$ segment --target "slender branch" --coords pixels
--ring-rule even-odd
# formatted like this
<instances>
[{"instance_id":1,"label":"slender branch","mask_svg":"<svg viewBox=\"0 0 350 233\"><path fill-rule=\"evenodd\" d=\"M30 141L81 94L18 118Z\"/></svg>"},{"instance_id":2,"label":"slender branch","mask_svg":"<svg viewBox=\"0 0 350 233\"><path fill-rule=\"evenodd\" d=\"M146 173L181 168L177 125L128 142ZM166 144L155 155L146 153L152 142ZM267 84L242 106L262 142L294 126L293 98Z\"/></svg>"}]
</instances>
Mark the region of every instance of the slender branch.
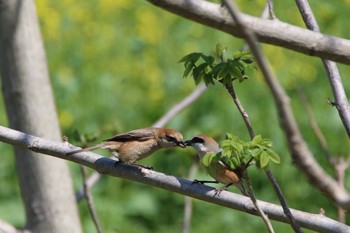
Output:
<instances>
[{"instance_id":1,"label":"slender branch","mask_svg":"<svg viewBox=\"0 0 350 233\"><path fill-rule=\"evenodd\" d=\"M89 190L90 188L91 190L92 186L103 176L101 174L97 172L94 172L86 179L85 184ZM78 191L77 191L75 195L76 195L76 199L78 202L82 200L84 197L84 187L83 187Z\"/></svg>"},{"instance_id":2,"label":"slender branch","mask_svg":"<svg viewBox=\"0 0 350 233\"><path fill-rule=\"evenodd\" d=\"M270 18L270 19L274 20L272 19L276 19L276 17L274 13L273 6L273 0L267 0L267 4Z\"/></svg>"},{"instance_id":3,"label":"slender branch","mask_svg":"<svg viewBox=\"0 0 350 233\"><path fill-rule=\"evenodd\" d=\"M231 96L240 113L241 114L244 121L248 130L250 137L252 140L255 136L255 134L250 122L248 114L245 110L239 99L236 94L232 83L225 85L225 87Z\"/></svg>"},{"instance_id":4,"label":"slender branch","mask_svg":"<svg viewBox=\"0 0 350 233\"><path fill-rule=\"evenodd\" d=\"M265 213L260 206L256 198L252 184L247 170L246 169L243 173L244 181L245 179L248 189L248 194L252 201L254 205L257 209L267 228L270 233L274 233L274 230L272 225L269 219L268 215L265 214Z\"/></svg>"},{"instance_id":5,"label":"slender branch","mask_svg":"<svg viewBox=\"0 0 350 233\"><path fill-rule=\"evenodd\" d=\"M282 22L278 20L267 20L243 14L240 14L244 24L256 35L260 42L278 46L312 56L316 56L342 63L350 64L350 40L347 40L314 32ZM227 33L240 38L244 37L238 26L230 16L225 13L220 5L208 1L198 0L146 0L156 6L180 16Z\"/></svg>"},{"instance_id":6,"label":"slender branch","mask_svg":"<svg viewBox=\"0 0 350 233\"><path fill-rule=\"evenodd\" d=\"M334 95L336 108L348 135L350 138L350 108L348 100L340 75L339 71L336 64L337 63L321 58L325 69L326 69L330 84ZM318 24L314 16L311 8L307 0L295 0L299 10L308 29L316 32L320 32Z\"/></svg>"},{"instance_id":7,"label":"slender branch","mask_svg":"<svg viewBox=\"0 0 350 233\"><path fill-rule=\"evenodd\" d=\"M260 49L258 45L257 40L253 32L251 31L245 26L237 9L234 5L230 0L223 0L224 5L227 7L229 13L234 21L236 22L237 26L241 31L255 58L265 78L273 78L273 74L268 65L267 60L264 56ZM279 186L271 171L269 169L266 173L272 183L275 190L278 196L284 212L288 218L292 227L295 232L300 233L302 232L300 228L296 222L290 210Z\"/></svg>"},{"instance_id":8,"label":"slender branch","mask_svg":"<svg viewBox=\"0 0 350 233\"><path fill-rule=\"evenodd\" d=\"M190 232L191 220L192 216L193 202L191 197L185 196L184 209L184 215L183 220L182 233L188 233ZM190 180L194 180L195 174L197 173L198 167L198 161L196 158L195 161L194 159L190 168L189 173L187 178Z\"/></svg>"},{"instance_id":9,"label":"slender branch","mask_svg":"<svg viewBox=\"0 0 350 233\"><path fill-rule=\"evenodd\" d=\"M191 104L206 90L206 86L203 84L201 84L191 93L182 100L175 105L156 122L151 126L156 127L163 127L173 118L180 112L190 105ZM100 173L94 172L86 181L89 188L93 186L101 177ZM80 189L80 190L76 192L76 200L79 201L83 198L83 188Z\"/></svg>"},{"instance_id":10,"label":"slender branch","mask_svg":"<svg viewBox=\"0 0 350 233\"><path fill-rule=\"evenodd\" d=\"M95 226L98 233L102 233L103 232L97 216L97 214L94 207L92 193L91 195L91 191L87 184L87 180L88 176L87 171L85 166L80 165L81 171L83 178L83 184L84 196L87 202L87 204L88 208L93 220Z\"/></svg>"},{"instance_id":11,"label":"slender branch","mask_svg":"<svg viewBox=\"0 0 350 233\"><path fill-rule=\"evenodd\" d=\"M350 156L347 156L349 157L345 160L343 157L333 158L333 163L332 163L336 173L336 178L338 182L339 185L344 188L345 177L345 173L348 168L349 168L350 164ZM343 207L338 206L338 218L340 222L345 223L346 221L346 215L345 217L346 211Z\"/></svg>"},{"instance_id":12,"label":"slender branch","mask_svg":"<svg viewBox=\"0 0 350 233\"><path fill-rule=\"evenodd\" d=\"M274 230L270 221L268 217L263 211L258 204L255 195L253 187L250 181L250 178L246 169L249 165L250 161L249 160L246 166L242 171L244 179L246 182L248 189L248 193L253 203L257 209L267 228L270 233L274 233ZM255 135L249 119L249 117L236 94L234 89L232 83L230 83L225 85L225 87L231 96L234 102L242 116L247 128L251 139L253 139Z\"/></svg>"},{"instance_id":13,"label":"slender branch","mask_svg":"<svg viewBox=\"0 0 350 233\"><path fill-rule=\"evenodd\" d=\"M178 114L180 112L191 104L206 90L206 86L203 84L201 84L191 93L178 103L174 106L155 123L154 122L153 127L162 127Z\"/></svg>"},{"instance_id":14,"label":"slender branch","mask_svg":"<svg viewBox=\"0 0 350 233\"><path fill-rule=\"evenodd\" d=\"M67 157L66 153L77 148L65 142L56 142L38 137L0 126L0 141L37 152L49 155L74 162L91 168L103 174L121 178L149 185L180 194L192 197L204 201L245 212L254 215L258 214L251 203L250 198L234 193L224 191L218 196L214 196L215 188L204 185L192 185L192 181L150 170L126 164L119 164L116 168L114 160L107 158L91 152L78 153ZM315 231L327 233L344 233L350 231L350 227L346 225L319 214L312 214L297 210L290 209L293 215L301 226ZM270 219L286 223L289 221L284 214L280 206L261 201L258 201L260 206Z\"/></svg>"},{"instance_id":15,"label":"slender branch","mask_svg":"<svg viewBox=\"0 0 350 233\"><path fill-rule=\"evenodd\" d=\"M274 233L274 230L272 225L268 217L263 211L258 204L256 198L252 184L251 184L249 175L247 169L251 161L252 160L248 161L244 168L241 168L242 175L247 184L249 197L250 197L259 214L263 220L267 228L270 233ZM249 117L243 106L240 101L235 92L232 82L225 84L223 84L231 96L243 119L245 123L249 133L251 139L253 139L255 135L255 134L250 122ZM224 62L224 58L222 56L221 58L221 62Z\"/></svg>"},{"instance_id":16,"label":"slender branch","mask_svg":"<svg viewBox=\"0 0 350 233\"><path fill-rule=\"evenodd\" d=\"M315 134L322 148L326 155L329 162L329 163L333 163L331 161L333 156L332 155L327 144L327 141L324 135L318 125L314 115L311 108L310 104L305 94L300 87L297 87L296 89L299 97L307 114L309 122L313 131Z\"/></svg>"},{"instance_id":17,"label":"slender branch","mask_svg":"<svg viewBox=\"0 0 350 233\"><path fill-rule=\"evenodd\" d=\"M298 88L297 86L297 92L306 112L311 126L319 142L327 157L328 162L331 164L335 171L336 175L336 179L340 187L345 188L344 185L344 179L345 171L348 169L349 165L349 160L348 158L345 162L343 157L334 157L331 152L327 144L327 142L321 130L318 125L314 115L311 108L309 101L308 101L306 96L299 86ZM345 210L341 206L337 205L338 213L338 218L340 222L345 223Z\"/></svg>"}]
</instances>

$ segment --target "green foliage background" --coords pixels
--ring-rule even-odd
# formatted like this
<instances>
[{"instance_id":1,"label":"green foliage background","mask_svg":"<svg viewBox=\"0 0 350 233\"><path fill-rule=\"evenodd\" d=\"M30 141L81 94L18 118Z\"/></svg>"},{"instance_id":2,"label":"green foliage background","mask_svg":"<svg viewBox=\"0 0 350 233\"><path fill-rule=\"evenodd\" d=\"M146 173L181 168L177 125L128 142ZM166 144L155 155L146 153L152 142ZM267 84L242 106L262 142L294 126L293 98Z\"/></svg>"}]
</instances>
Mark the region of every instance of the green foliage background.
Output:
<instances>
[{"instance_id":1,"label":"green foliage background","mask_svg":"<svg viewBox=\"0 0 350 233\"><path fill-rule=\"evenodd\" d=\"M215 49L215 44L220 41L227 45L232 52L240 49L244 42L223 33L186 20L155 7L145 1L113 0L61 0L36 0L37 8L55 95L62 132L74 143L74 131L98 137L96 142L115 133L150 126L171 107L195 88L193 79L182 79L183 65L177 63L180 58L191 52L212 53ZM105 176L93 189L98 214L105 232L145 233L150 232L181 232L183 213L184 197L149 186ZM327 139L332 152L336 155L349 155L349 142L335 109L326 104L327 97L332 97L326 74L319 59L298 54L281 48L264 45L264 50L276 74L290 95L292 104L304 136L319 162L333 175L332 171L310 127L304 110L295 90L299 85L305 92L312 104L317 120ZM287 151L284 136L281 132L271 96L258 71L249 73L250 79L240 84L235 84L237 92L249 115L256 133L273 140L274 150L281 156L282 164L270 167L281 185L290 207L318 214L320 208L324 208L328 217L336 218L336 209L327 197L309 185L308 180L294 166ZM221 141L229 131L246 141L250 138L243 122L230 97L220 85L208 89L197 102L182 112L167 125L182 131L186 139L198 133L206 133ZM259 218L214 205L194 200L194 210L191 228L193 232L257 232L265 227ZM0 191L0 217L21 227L24 223L25 218L16 177L12 151L8 145L0 144L3 154L0 166L0 182L2 187ZM322 32L349 39L347 1L311 0L311 5L319 22ZM142 162L159 171L186 178L195 154L190 148L159 152ZM275 1L275 13L280 20L304 27L294 1ZM266 177L254 168L250 171L258 199L279 203ZM240 0L238 4L243 12L258 16L264 7L265 1L253 0L248 1ZM84 202L79 203L84 232L95 232ZM76 190L81 186L81 176L77 164L70 164ZM348 66L339 65L347 92L350 93L350 86L345 76L350 71ZM293 232L286 224L274 223L277 232ZM3 104L1 100L0 124L7 125ZM199 170L196 178L209 178L203 169ZM231 191L238 192L234 187Z\"/></svg>"}]
</instances>

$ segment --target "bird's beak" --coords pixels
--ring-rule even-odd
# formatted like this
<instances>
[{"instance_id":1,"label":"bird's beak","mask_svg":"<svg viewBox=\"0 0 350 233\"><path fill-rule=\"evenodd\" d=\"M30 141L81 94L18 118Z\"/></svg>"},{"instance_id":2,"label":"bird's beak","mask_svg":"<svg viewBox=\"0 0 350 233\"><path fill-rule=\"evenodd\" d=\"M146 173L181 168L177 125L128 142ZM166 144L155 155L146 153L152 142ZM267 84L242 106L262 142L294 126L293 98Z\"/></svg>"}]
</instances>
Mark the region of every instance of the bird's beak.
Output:
<instances>
[{"instance_id":1,"label":"bird's beak","mask_svg":"<svg viewBox=\"0 0 350 233\"><path fill-rule=\"evenodd\" d=\"M192 140L187 140L183 143L187 146L191 146L192 144Z\"/></svg>"},{"instance_id":2,"label":"bird's beak","mask_svg":"<svg viewBox=\"0 0 350 233\"><path fill-rule=\"evenodd\" d=\"M184 148L188 145L185 143L186 142L180 141L176 144L179 146L183 148Z\"/></svg>"}]
</instances>

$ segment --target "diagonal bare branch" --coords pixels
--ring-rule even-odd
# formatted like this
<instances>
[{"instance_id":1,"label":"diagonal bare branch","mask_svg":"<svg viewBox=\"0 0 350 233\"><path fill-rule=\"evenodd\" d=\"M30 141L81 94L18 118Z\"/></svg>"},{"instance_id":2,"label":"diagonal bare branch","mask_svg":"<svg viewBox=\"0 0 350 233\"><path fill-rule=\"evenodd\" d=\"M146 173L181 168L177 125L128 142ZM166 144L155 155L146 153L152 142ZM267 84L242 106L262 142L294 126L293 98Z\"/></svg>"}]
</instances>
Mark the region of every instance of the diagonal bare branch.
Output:
<instances>
[{"instance_id":1,"label":"diagonal bare branch","mask_svg":"<svg viewBox=\"0 0 350 233\"><path fill-rule=\"evenodd\" d=\"M95 153L89 152L80 153L67 157L65 154L72 150L72 146L67 143L56 142L38 137L0 126L0 141L20 147L74 162L91 168L103 174L121 178L153 186L183 195L189 196L201 200L248 213L254 215L258 215L249 198L244 196L229 192L223 191L220 196L214 196L215 188L203 185L193 185L191 181L162 173L125 164L119 164L116 168L114 160L101 156ZM291 209L292 213L299 225L305 228L326 233L341 233L350 232L350 227L320 214L312 214L305 212ZM258 203L270 219L286 223L289 222L280 206L261 201Z\"/></svg>"},{"instance_id":2,"label":"diagonal bare branch","mask_svg":"<svg viewBox=\"0 0 350 233\"><path fill-rule=\"evenodd\" d=\"M348 101L341 78L339 71L335 62L329 61L331 60L322 59L322 62L326 70L333 93L335 99L334 103L348 135L350 138L350 107ZM295 0L304 21L308 29L312 31L320 32L318 24L314 16L311 8L307 0Z\"/></svg>"}]
</instances>

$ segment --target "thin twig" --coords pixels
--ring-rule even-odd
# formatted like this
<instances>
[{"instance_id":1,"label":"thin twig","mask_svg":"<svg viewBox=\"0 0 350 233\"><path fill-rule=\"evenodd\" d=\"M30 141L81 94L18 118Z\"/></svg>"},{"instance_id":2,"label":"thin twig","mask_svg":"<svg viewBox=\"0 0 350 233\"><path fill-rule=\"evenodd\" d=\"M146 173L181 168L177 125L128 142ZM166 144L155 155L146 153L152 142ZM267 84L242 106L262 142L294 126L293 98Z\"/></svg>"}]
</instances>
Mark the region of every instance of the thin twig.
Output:
<instances>
[{"instance_id":1,"label":"thin twig","mask_svg":"<svg viewBox=\"0 0 350 233\"><path fill-rule=\"evenodd\" d=\"M350 108L347 96L346 95L339 71L335 62L321 58L321 59L326 70L333 93L335 101L336 108L344 126L347 133L348 137L350 137ZM318 24L314 16L311 8L307 0L295 0L301 15L303 19L305 24L309 30L316 32L320 32Z\"/></svg>"},{"instance_id":2,"label":"thin twig","mask_svg":"<svg viewBox=\"0 0 350 233\"><path fill-rule=\"evenodd\" d=\"M268 8L270 19L274 20L272 19L276 19L276 18L273 8L273 0L267 0L267 1Z\"/></svg>"},{"instance_id":3,"label":"thin twig","mask_svg":"<svg viewBox=\"0 0 350 233\"><path fill-rule=\"evenodd\" d=\"M350 164L350 156L347 156L349 157L345 160L343 157L333 158L333 163L332 163L336 173L336 178L338 182L339 185L344 188L345 178L345 173L348 168L349 168ZM340 206L337 206L338 214L338 220L343 223L347 222L346 221L346 210Z\"/></svg>"},{"instance_id":4,"label":"thin twig","mask_svg":"<svg viewBox=\"0 0 350 233\"><path fill-rule=\"evenodd\" d=\"M268 65L267 61L260 49L258 45L257 40L254 34L246 27L243 24L238 11L232 2L228 0L223 0L223 2L227 8L231 16L236 23L238 28L242 31L243 35L251 50L265 78L266 79L270 78L274 78L274 76ZM295 232L300 233L302 232L300 228L296 222L287 204L279 186L271 172L272 171L266 172L266 173L272 183L275 190L280 200L283 200L281 204L284 211L289 220L292 227Z\"/></svg>"},{"instance_id":5,"label":"thin twig","mask_svg":"<svg viewBox=\"0 0 350 233\"><path fill-rule=\"evenodd\" d=\"M330 163L333 156L329 149L326 139L319 126L318 125L314 115L312 111L311 106L305 94L299 86L296 87L297 93L300 99L307 114L311 127L321 146L326 155L329 162Z\"/></svg>"},{"instance_id":6,"label":"thin twig","mask_svg":"<svg viewBox=\"0 0 350 233\"><path fill-rule=\"evenodd\" d=\"M206 90L206 86L203 84L201 84L192 92L179 102L175 105L158 120L151 126L154 127L163 127L173 118L180 112L190 105L191 104ZM101 177L101 174L95 172L88 178L87 179L87 184L90 189ZM82 199L83 195L83 188L80 188L80 190L76 192L76 200L79 201Z\"/></svg>"},{"instance_id":7,"label":"thin twig","mask_svg":"<svg viewBox=\"0 0 350 233\"><path fill-rule=\"evenodd\" d=\"M261 208L255 196L255 195L251 181L247 170L243 171L243 176L245 181L247 185L248 190L248 194L254 205L259 213L259 214L263 220L267 228L270 233L274 233L274 230L270 220L269 219L269 218L264 212Z\"/></svg>"},{"instance_id":8,"label":"thin twig","mask_svg":"<svg viewBox=\"0 0 350 233\"><path fill-rule=\"evenodd\" d=\"M243 177L248 187L248 194L259 213L264 222L267 227L267 228L270 233L274 233L274 230L272 225L268 217L262 210L258 204L256 200L256 199L252 184L251 184L249 175L247 169L252 159L247 162L247 163L244 168L240 168ZM232 98L242 117L245 123L249 133L251 139L255 138L255 134L249 119L249 117L243 106L240 101L235 92L232 81L229 83L223 84ZM223 55L221 58L221 62L225 62Z\"/></svg>"},{"instance_id":9,"label":"thin twig","mask_svg":"<svg viewBox=\"0 0 350 233\"><path fill-rule=\"evenodd\" d=\"M254 190L249 177L247 168L250 162L251 161L249 161L246 167L241 171L244 179L247 185L248 191L249 196L264 222L267 228L270 233L274 233L274 230L272 225L267 215L263 212L258 203L255 196ZM249 120L249 116L248 115L236 94L232 83L230 83L225 85L225 87L228 91L232 98L236 106L241 114L244 121L246 125L251 139L253 139L255 135L254 131Z\"/></svg>"},{"instance_id":10,"label":"thin twig","mask_svg":"<svg viewBox=\"0 0 350 233\"><path fill-rule=\"evenodd\" d=\"M324 135L318 125L314 115L312 111L311 106L305 94L299 86L297 86L296 90L306 112L311 126L313 131L315 134L319 142L327 157L328 162L330 163L335 171L336 177L336 179L339 185L343 188L344 188L344 176L345 172L349 166L349 160L347 160L348 162L344 161L343 157L338 158L333 156L327 144L327 142ZM345 223L345 209L338 205L337 204L338 216L338 220L343 223Z\"/></svg>"},{"instance_id":11,"label":"thin twig","mask_svg":"<svg viewBox=\"0 0 350 233\"><path fill-rule=\"evenodd\" d=\"M184 216L183 220L182 233L188 233L190 232L191 220L192 216L193 202L191 197L185 196L184 209ZM189 180L193 180L198 169L198 161L197 159L193 160L193 161L189 171L188 178Z\"/></svg>"},{"instance_id":12,"label":"thin twig","mask_svg":"<svg viewBox=\"0 0 350 233\"><path fill-rule=\"evenodd\" d=\"M94 172L86 179L85 183L88 188L91 189L92 186L100 179L102 175L101 174L97 172ZM80 190L76 192L75 197L76 195L76 199L78 202L81 201L84 197L84 189L82 186Z\"/></svg>"},{"instance_id":13,"label":"thin twig","mask_svg":"<svg viewBox=\"0 0 350 233\"><path fill-rule=\"evenodd\" d=\"M225 85L225 87L231 96L239 111L242 116L243 119L245 123L249 133L251 139L253 139L255 135L249 119L249 117L248 115L236 94L232 83L228 83L230 84Z\"/></svg>"},{"instance_id":14,"label":"thin twig","mask_svg":"<svg viewBox=\"0 0 350 233\"><path fill-rule=\"evenodd\" d=\"M84 196L87 202L87 204L88 208L93 220L95 226L98 233L102 233L102 229L98 219L97 214L95 210L93 202L93 198L91 194L90 189L88 186L87 181L88 174L87 173L86 167L82 165L80 165L81 171L83 178L83 184Z\"/></svg>"}]
</instances>

